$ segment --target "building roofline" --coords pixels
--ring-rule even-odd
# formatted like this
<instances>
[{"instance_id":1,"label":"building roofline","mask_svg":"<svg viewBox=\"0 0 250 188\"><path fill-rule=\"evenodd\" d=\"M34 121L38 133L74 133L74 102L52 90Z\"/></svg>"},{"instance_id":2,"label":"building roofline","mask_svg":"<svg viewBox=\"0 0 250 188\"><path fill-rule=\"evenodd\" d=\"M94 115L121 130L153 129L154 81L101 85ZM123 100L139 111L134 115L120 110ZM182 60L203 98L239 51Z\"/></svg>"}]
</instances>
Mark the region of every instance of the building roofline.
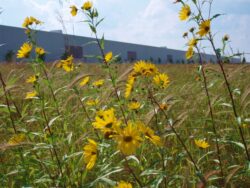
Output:
<instances>
[{"instance_id":1,"label":"building roofline","mask_svg":"<svg viewBox=\"0 0 250 188\"><path fill-rule=\"evenodd\" d=\"M105 40L105 41L110 42L120 43L132 45L135 45L143 47L149 47L163 49L171 50L182 51L180 50L172 49L165 47L154 46L150 45L142 44L127 42L114 40L106 39ZM91 40L94 40L94 38L90 37L83 36L71 34L60 33L52 31L40 30L35 30L39 32L50 33L57 34L72 37L80 37ZM8 27L17 29L21 30L25 30L24 28L20 27L13 26L3 25L0 24L0 27Z\"/></svg>"}]
</instances>

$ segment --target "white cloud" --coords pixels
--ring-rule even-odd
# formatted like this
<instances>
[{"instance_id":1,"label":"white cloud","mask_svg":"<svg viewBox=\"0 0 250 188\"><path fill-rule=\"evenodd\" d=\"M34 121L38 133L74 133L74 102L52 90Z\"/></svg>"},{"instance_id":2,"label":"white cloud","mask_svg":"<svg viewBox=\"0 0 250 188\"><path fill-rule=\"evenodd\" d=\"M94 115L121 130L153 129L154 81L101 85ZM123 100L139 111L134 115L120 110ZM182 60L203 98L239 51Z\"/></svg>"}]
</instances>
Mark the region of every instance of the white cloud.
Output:
<instances>
[{"instance_id":1,"label":"white cloud","mask_svg":"<svg viewBox=\"0 0 250 188\"><path fill-rule=\"evenodd\" d=\"M182 34L185 30L185 24L180 23L178 19L178 14L171 9L172 4L164 0L150 0L148 4L144 10L140 10L140 12L133 16L133 19L129 20L124 20L126 21L121 23L115 28L110 29L106 28L106 36L113 39L118 40L129 42L138 43L156 46L166 46L174 48L182 48L183 44L183 39L181 38Z\"/></svg>"},{"instance_id":2,"label":"white cloud","mask_svg":"<svg viewBox=\"0 0 250 188\"><path fill-rule=\"evenodd\" d=\"M173 5L172 1L160 0L148 0L146 6L138 6L134 12L128 9L133 1L115 0L94 0L93 2L99 9L101 16L105 16L105 20L101 26L100 32L104 32L107 39L128 42L137 43L155 46L166 46L170 48L185 50L185 41L182 37L182 34L191 26L185 22L180 22L178 18L178 11L175 10L177 6L179 10L179 5ZM50 30L55 29L62 29L62 24L56 19L60 14L67 29L67 33L74 33L78 35L91 36L91 33L88 28L87 25L79 21L84 19L80 16L74 17L70 16L70 5L75 4L79 7L82 5L82 1L76 0L67 1L63 0L61 6L58 0L48 0L43 3L33 0L23 0L26 6L38 15L41 20L45 22L45 23L42 29ZM249 48L250 38L247 26L250 21L250 14L243 15L241 14L229 14L217 19L213 28L215 32L218 32L217 36L219 40L226 33L231 36L232 43L231 43L234 50L239 49L246 52L250 52L250 46ZM223 11L223 7L220 6L215 9ZM249 0L241 0L241 2L250 2ZM227 0L222 0L225 4Z\"/></svg>"}]
</instances>

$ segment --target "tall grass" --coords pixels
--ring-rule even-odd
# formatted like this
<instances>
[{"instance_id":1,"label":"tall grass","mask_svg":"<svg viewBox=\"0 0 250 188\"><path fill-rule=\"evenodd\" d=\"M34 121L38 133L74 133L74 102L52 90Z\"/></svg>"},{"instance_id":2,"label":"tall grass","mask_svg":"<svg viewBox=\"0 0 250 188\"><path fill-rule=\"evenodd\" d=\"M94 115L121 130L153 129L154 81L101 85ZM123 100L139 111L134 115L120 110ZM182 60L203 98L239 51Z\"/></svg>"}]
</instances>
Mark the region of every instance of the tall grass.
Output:
<instances>
[{"instance_id":1,"label":"tall grass","mask_svg":"<svg viewBox=\"0 0 250 188\"><path fill-rule=\"evenodd\" d=\"M71 56L65 59L49 65L44 63L44 56L46 52L41 49L34 39L35 31L32 26L42 24L39 20L29 17L25 20L24 25L31 48L22 48L18 54L26 58L27 63L15 64L0 64L0 79L1 83L0 96L0 162L0 181L1 187L130 187L250 187L250 171L248 155L249 146L250 106L250 65L225 64L223 59L214 46L219 64L204 64L200 46L196 43L188 46L196 50L197 64L183 65L156 65L143 61L137 61L131 64L117 64L117 56L105 51L105 42L104 38L99 39L98 26L102 21L97 11L90 2L85 2L83 8L71 7L73 15L78 14L81 9L91 30L95 36L95 41L99 48L101 56L95 56L101 62L97 64L86 64L74 61ZM210 31L205 37L213 45L214 39ZM191 1L197 6L198 12L203 13L199 1ZM195 23L200 24L205 20L201 17L195 17ZM192 37L197 37L196 33L190 30ZM178 1L186 8L185 2ZM35 48L35 56L30 52ZM196 15L188 14L191 18Z\"/></svg>"}]
</instances>

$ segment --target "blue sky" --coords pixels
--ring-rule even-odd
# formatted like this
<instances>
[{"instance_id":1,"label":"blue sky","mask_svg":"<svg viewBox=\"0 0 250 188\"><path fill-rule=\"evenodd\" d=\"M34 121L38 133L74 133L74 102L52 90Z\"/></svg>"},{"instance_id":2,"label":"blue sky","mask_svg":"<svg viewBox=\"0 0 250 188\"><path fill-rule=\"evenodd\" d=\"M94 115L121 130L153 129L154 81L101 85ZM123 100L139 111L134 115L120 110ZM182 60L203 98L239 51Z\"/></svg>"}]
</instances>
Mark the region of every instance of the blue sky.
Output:
<instances>
[{"instance_id":1,"label":"blue sky","mask_svg":"<svg viewBox=\"0 0 250 188\"><path fill-rule=\"evenodd\" d=\"M106 39L128 42L157 46L164 46L171 48L185 50L188 48L185 46L186 40L182 39L182 35L192 24L178 21L178 13L180 9L180 4L173 4L173 0L93 0L94 4L98 9L101 16L105 19L99 31L105 34ZM85 20L81 14L76 17L71 17L69 6L74 4L80 7L85 0L0 0L0 5L4 10L0 17L0 24L20 27L23 21L26 16L33 16L46 23L38 29L45 30L54 30L62 29L62 24L58 20L59 16L63 21L66 27L65 33L91 37L91 33L86 25L80 21ZM214 0L213 8L213 14L220 13L226 14L213 22L212 29L216 34L217 46L221 46L220 39L226 34L230 35L231 45L234 52L238 51L243 52L250 53L250 34L248 26L250 22L250 0ZM208 46L204 51L211 52ZM247 59L250 60L250 55L246 55Z\"/></svg>"}]
</instances>

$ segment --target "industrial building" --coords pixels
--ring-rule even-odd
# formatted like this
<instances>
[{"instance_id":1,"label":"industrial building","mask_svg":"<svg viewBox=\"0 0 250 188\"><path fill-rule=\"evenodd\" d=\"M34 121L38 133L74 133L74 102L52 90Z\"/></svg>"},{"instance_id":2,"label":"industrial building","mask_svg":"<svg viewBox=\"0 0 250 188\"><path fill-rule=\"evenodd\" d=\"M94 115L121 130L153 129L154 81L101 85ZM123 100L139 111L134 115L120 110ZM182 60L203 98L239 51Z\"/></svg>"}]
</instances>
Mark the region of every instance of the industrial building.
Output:
<instances>
[{"instance_id":1,"label":"industrial building","mask_svg":"<svg viewBox=\"0 0 250 188\"><path fill-rule=\"evenodd\" d=\"M90 56L97 55L100 53L98 48L96 44L91 41L95 41L93 38L78 36L64 34L59 31L37 31L36 38L37 44L45 49L47 53L45 61L50 62L60 59L65 52L66 48L75 58L85 62L97 62L97 59ZM186 63L185 51L176 50L163 47L156 47L144 45L127 43L107 40L105 40L105 52L111 51L115 54L119 55L121 62L131 62L135 60L149 60L155 63L163 64L168 63ZM23 28L19 28L15 27L0 25L0 61L5 61L7 56L14 52L15 53L26 40L27 42L27 37L25 33ZM215 56L211 55L203 54L205 60L215 62Z\"/></svg>"}]
</instances>

